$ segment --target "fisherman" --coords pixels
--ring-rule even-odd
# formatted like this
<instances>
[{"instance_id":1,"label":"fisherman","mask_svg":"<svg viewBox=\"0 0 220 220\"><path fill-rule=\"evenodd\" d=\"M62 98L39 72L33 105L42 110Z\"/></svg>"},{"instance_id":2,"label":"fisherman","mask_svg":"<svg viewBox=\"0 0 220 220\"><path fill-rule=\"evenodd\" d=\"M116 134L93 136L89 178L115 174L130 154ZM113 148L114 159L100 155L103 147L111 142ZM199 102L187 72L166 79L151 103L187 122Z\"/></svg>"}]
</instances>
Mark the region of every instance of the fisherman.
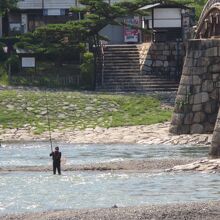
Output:
<instances>
[{"instance_id":1,"label":"fisherman","mask_svg":"<svg viewBox=\"0 0 220 220\"><path fill-rule=\"evenodd\" d=\"M55 176L56 172L56 168L58 170L58 174L61 175L61 168L60 164L61 160L61 152L59 151L59 147L57 147L59 146L55 147L55 151L52 151L50 155L51 157L52 155L53 163L53 173Z\"/></svg>"}]
</instances>

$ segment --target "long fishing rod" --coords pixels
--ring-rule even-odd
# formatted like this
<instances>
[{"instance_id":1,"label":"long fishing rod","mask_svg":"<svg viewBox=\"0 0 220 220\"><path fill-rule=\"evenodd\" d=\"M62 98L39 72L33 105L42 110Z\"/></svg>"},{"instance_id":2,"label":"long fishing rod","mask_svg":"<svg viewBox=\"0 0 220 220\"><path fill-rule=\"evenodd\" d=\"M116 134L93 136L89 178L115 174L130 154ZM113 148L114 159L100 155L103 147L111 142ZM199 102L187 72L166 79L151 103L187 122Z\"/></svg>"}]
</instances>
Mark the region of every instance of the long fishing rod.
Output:
<instances>
[{"instance_id":1,"label":"long fishing rod","mask_svg":"<svg viewBox=\"0 0 220 220\"><path fill-rule=\"evenodd\" d=\"M48 127L49 133L49 137L51 149L51 153L53 150L53 148L51 134L51 127L50 122L49 111L48 104L47 93L45 89L46 104L47 116Z\"/></svg>"}]
</instances>

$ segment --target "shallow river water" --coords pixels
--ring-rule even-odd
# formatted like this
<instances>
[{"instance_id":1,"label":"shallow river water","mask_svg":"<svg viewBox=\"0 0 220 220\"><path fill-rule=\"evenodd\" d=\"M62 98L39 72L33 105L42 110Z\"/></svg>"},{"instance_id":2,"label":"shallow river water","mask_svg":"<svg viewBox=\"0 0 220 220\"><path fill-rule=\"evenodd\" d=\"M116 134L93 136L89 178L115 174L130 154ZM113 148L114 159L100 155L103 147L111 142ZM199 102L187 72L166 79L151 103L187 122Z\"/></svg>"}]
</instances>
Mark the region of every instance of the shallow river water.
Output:
<instances>
[{"instance_id":1,"label":"shallow river water","mask_svg":"<svg viewBox=\"0 0 220 220\"><path fill-rule=\"evenodd\" d=\"M208 147L175 146L163 145L142 145L138 144L128 145L117 144L112 145L100 144L101 145L89 144L80 145L74 144L75 145L67 144L62 144L62 146L59 145L61 151L66 164L80 164L97 163L104 162L119 161L131 159L152 159L185 158L198 158L202 157L207 156L208 152ZM51 164L51 158L49 157L50 149L50 144L42 142L40 143L16 144L9 144L3 145L0 149L0 166L34 166L47 165Z\"/></svg>"},{"instance_id":2,"label":"shallow river water","mask_svg":"<svg viewBox=\"0 0 220 220\"><path fill-rule=\"evenodd\" d=\"M184 173L161 173L157 174L141 173L111 172L65 172L60 176L51 174L51 172L0 172L0 216L9 213L30 212L59 209L67 209L71 208L75 209L84 208L110 207L116 204L119 206L128 206L148 204L160 204L193 201L197 201L218 200L220 195L220 178L219 174L197 173L190 172ZM133 159L141 159L194 158L207 157L208 148L197 148L188 146L163 146L141 145L69 145L65 144L60 147L67 164L80 164L104 162ZM11 144L3 145L0 149L0 167L13 166L27 166L48 165L52 163L49 157L50 147L45 143L30 143L28 144Z\"/></svg>"}]
</instances>

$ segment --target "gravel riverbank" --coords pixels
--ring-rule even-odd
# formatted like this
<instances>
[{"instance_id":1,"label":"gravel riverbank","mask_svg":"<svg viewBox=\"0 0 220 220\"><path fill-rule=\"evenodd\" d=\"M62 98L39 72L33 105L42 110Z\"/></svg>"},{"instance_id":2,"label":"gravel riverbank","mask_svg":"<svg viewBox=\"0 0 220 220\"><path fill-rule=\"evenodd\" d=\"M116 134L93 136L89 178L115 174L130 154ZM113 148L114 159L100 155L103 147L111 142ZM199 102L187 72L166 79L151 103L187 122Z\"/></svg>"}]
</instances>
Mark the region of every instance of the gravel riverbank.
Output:
<instances>
[{"instance_id":1,"label":"gravel riverbank","mask_svg":"<svg viewBox=\"0 0 220 220\"><path fill-rule=\"evenodd\" d=\"M220 220L220 209L219 211L220 202L208 202L204 203L189 203L162 205L156 205L135 207L117 208L94 209L80 210L71 211L73 210L47 212L27 214L15 215L7 215L0 218L2 220L65 220L149 220L187 220Z\"/></svg>"},{"instance_id":2,"label":"gravel riverbank","mask_svg":"<svg viewBox=\"0 0 220 220\"><path fill-rule=\"evenodd\" d=\"M134 172L162 172L167 169L171 169L175 166L185 165L189 163L195 162L195 160L191 159L162 159L164 160L156 159L151 159L147 160L132 160L115 162L101 163L97 163L82 165L62 165L62 171L66 172L67 171L113 171ZM0 168L0 172L16 172L20 171L25 172L45 172L52 171L52 166L16 166L12 167L8 166L10 167L2 167Z\"/></svg>"},{"instance_id":3,"label":"gravel riverbank","mask_svg":"<svg viewBox=\"0 0 220 220\"><path fill-rule=\"evenodd\" d=\"M181 145L185 144L196 145L210 145L212 138L212 134L204 134L182 135L173 135L169 133L170 122L165 122L151 125L131 126L122 127L102 128L99 127L82 130L75 130L67 129L62 131L56 130L52 132L52 139L54 142L75 143L83 144L87 143L92 144L132 144L136 143L141 144L168 144L175 145L179 144ZM45 132L40 135L33 134L29 129L5 129L4 132L0 133L0 139L1 143L14 141L18 142L31 141L49 141L49 136L48 132Z\"/></svg>"}]
</instances>

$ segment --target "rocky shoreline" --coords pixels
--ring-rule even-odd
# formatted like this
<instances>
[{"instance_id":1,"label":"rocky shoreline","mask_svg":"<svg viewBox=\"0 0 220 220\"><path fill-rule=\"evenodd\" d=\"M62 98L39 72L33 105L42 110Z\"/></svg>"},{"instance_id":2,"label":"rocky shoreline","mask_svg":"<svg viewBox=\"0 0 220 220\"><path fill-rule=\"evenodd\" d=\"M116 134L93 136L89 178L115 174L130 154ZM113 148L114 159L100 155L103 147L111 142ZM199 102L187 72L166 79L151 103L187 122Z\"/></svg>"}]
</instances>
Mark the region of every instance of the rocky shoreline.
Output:
<instances>
[{"instance_id":1,"label":"rocky shoreline","mask_svg":"<svg viewBox=\"0 0 220 220\"><path fill-rule=\"evenodd\" d=\"M152 219L156 220L165 219L175 219L179 220L192 219L198 220L202 219L207 220L215 220L220 219L220 215L219 208L220 202L206 202L204 203L186 203L162 205L156 205L136 207L128 207L124 208L115 206L111 208L95 209L70 210L58 211L50 211L34 213L27 213L15 215L8 215L0 216L1 220L32 220L36 219L43 220L47 219L54 220L137 220ZM212 137L212 134L176 135L170 135L169 130L170 122L146 126L119 127L106 129L100 128L81 130L70 130L56 131L52 132L52 138L54 142L67 143L93 143L114 144L118 143L129 144L155 144L188 145L193 145L210 146ZM202 171L215 172L220 170L220 161L216 160L202 160L196 161L192 159L174 159L153 160L136 160L105 163L82 165L68 166L64 164L63 171L93 171L136 172L158 172L165 171L169 172L192 171ZM33 134L29 129L10 129L0 133L0 139L2 143L7 142L22 141L20 142L31 141L48 141L48 132L38 135ZM0 168L0 172L28 172L51 171L51 167L12 167Z\"/></svg>"},{"instance_id":2,"label":"rocky shoreline","mask_svg":"<svg viewBox=\"0 0 220 220\"><path fill-rule=\"evenodd\" d=\"M1 220L58 220L165 220L163 219L170 220L216 220L220 219L220 212L219 210L220 202L216 202L212 202L198 203L182 203L178 204L158 205L141 206L137 207L132 207L118 208L116 205L111 208L95 209L70 210L60 211L51 211L38 213L34 213L15 215L7 215L0 217Z\"/></svg>"},{"instance_id":3,"label":"rocky shoreline","mask_svg":"<svg viewBox=\"0 0 220 220\"><path fill-rule=\"evenodd\" d=\"M98 127L94 128L90 128L83 130L73 130L69 129L63 130L55 130L51 133L53 142L77 143L80 144L80 143L87 144L85 143L94 144L117 144L115 143L132 144L136 143L139 144L160 144L183 145L210 145L212 138L212 134L203 134L181 135L173 135L169 133L170 122L165 122L167 123L162 123L151 125L132 126L122 127L102 128ZM40 135L36 135L29 129L21 128L23 129L0 129L0 143L9 142L15 142L36 141L49 141L49 133L45 132Z\"/></svg>"}]
</instances>

